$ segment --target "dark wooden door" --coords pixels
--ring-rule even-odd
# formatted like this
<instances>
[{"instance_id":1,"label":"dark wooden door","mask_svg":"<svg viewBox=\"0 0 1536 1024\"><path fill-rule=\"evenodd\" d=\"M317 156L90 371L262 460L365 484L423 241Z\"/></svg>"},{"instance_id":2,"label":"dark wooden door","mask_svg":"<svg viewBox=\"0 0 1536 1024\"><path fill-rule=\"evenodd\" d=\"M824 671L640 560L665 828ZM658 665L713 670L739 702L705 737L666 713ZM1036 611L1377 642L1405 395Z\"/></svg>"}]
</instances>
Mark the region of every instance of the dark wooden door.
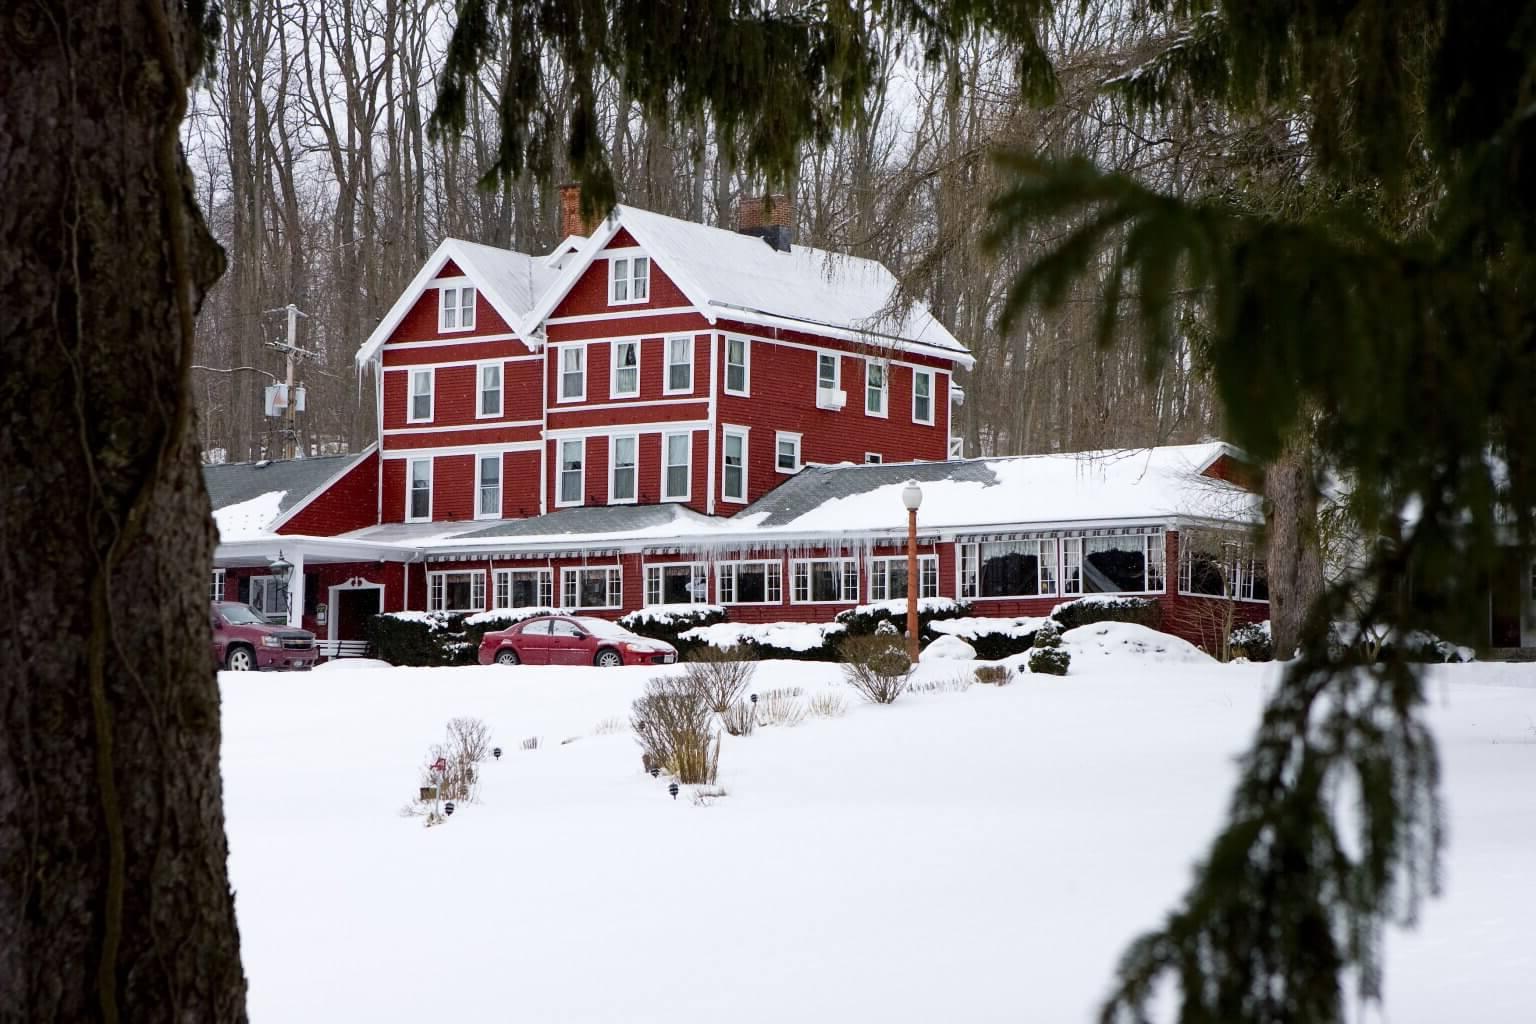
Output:
<instances>
[{"instance_id":1,"label":"dark wooden door","mask_svg":"<svg viewBox=\"0 0 1536 1024\"><path fill-rule=\"evenodd\" d=\"M369 618L380 613L380 590L375 588L337 591L336 613L337 617L335 637L339 640L363 640L366 636L366 623Z\"/></svg>"}]
</instances>

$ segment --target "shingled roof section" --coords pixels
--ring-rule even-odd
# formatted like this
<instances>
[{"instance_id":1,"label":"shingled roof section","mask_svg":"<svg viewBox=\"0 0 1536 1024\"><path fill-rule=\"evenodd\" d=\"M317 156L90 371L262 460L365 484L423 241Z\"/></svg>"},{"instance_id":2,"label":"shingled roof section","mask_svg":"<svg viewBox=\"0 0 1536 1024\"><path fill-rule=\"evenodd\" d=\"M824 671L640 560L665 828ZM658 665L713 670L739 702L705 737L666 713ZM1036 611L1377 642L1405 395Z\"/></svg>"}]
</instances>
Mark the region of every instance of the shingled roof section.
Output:
<instances>
[{"instance_id":1,"label":"shingled roof section","mask_svg":"<svg viewBox=\"0 0 1536 1024\"><path fill-rule=\"evenodd\" d=\"M250 500L271 492L284 492L277 509L286 512L337 475L368 454L364 452L288 460L272 460L203 466L203 477L214 511Z\"/></svg>"},{"instance_id":2,"label":"shingled roof section","mask_svg":"<svg viewBox=\"0 0 1536 1024\"><path fill-rule=\"evenodd\" d=\"M883 486L900 486L914 479L921 485L942 482L972 482L991 487L998 481L989 459L963 461L872 464L845 464L805 468L738 514L740 519L753 519L755 527L772 527L788 524L817 509L830 500L861 495ZM849 528L889 524L848 523Z\"/></svg>"}]
</instances>

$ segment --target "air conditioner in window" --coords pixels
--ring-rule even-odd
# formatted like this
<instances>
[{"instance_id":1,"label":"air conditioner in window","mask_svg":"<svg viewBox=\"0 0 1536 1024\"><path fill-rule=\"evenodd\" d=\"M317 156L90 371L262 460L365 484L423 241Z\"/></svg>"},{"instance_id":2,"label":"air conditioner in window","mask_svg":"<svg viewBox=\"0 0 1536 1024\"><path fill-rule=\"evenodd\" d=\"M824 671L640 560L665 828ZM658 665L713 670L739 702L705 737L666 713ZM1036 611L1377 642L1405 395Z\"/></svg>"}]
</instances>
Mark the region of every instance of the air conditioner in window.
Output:
<instances>
[{"instance_id":1,"label":"air conditioner in window","mask_svg":"<svg viewBox=\"0 0 1536 1024\"><path fill-rule=\"evenodd\" d=\"M817 387L817 406L822 409L835 411L844 408L847 403L847 393L840 389Z\"/></svg>"}]
</instances>

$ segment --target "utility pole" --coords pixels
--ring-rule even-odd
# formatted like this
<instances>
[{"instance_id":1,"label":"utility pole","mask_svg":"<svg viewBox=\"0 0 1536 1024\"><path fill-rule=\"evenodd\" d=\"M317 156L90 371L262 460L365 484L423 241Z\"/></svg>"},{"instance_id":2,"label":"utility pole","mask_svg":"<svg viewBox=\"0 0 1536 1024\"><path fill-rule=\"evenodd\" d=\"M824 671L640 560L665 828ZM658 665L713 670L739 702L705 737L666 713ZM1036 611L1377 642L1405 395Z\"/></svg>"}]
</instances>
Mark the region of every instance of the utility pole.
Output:
<instances>
[{"instance_id":1,"label":"utility pole","mask_svg":"<svg viewBox=\"0 0 1536 1024\"><path fill-rule=\"evenodd\" d=\"M287 313L287 334L285 343L268 342L267 347L284 353L286 358L286 385L287 405L284 411L284 458L291 459L296 455L297 435L295 378L297 361L302 358L313 357L316 353L299 348L296 343L297 318L309 316L289 302L285 307L267 311L271 313Z\"/></svg>"}]
</instances>

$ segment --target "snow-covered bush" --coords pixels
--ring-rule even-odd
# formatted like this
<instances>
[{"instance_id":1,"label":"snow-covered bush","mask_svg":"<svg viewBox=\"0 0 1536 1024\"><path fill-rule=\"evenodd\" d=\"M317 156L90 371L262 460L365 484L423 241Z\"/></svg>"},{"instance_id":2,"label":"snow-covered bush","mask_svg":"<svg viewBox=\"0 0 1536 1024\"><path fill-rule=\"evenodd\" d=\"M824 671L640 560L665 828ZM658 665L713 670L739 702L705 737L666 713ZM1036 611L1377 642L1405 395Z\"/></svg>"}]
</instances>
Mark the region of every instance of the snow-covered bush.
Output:
<instances>
[{"instance_id":1,"label":"snow-covered bush","mask_svg":"<svg viewBox=\"0 0 1536 1024\"><path fill-rule=\"evenodd\" d=\"M724 607L716 605L686 604L648 606L625 615L618 620L619 625L641 636L666 642L677 648L680 655L684 655L700 645L700 641L682 636L695 629L726 623L727 617Z\"/></svg>"},{"instance_id":2,"label":"snow-covered bush","mask_svg":"<svg viewBox=\"0 0 1536 1024\"><path fill-rule=\"evenodd\" d=\"M816 623L784 622L759 624L723 623L687 630L680 638L686 642L702 643L717 647L740 646L751 652L757 660L771 660L837 661L836 643L842 638L846 627L839 623Z\"/></svg>"},{"instance_id":3,"label":"snow-covered bush","mask_svg":"<svg viewBox=\"0 0 1536 1024\"><path fill-rule=\"evenodd\" d=\"M1069 652L1063 647L1059 630L1054 624L1044 624L1035 636L1035 646L1030 655L1028 661L1030 672L1062 676L1067 675L1071 658Z\"/></svg>"},{"instance_id":4,"label":"snow-covered bush","mask_svg":"<svg viewBox=\"0 0 1536 1024\"><path fill-rule=\"evenodd\" d=\"M723 714L739 701L750 685L756 670L751 651L739 646L719 648L701 644L689 653L684 668L684 678L715 712Z\"/></svg>"},{"instance_id":5,"label":"snow-covered bush","mask_svg":"<svg viewBox=\"0 0 1536 1024\"><path fill-rule=\"evenodd\" d=\"M1049 620L1034 617L1020 616L1016 617L969 617L933 620L926 628L925 634L934 640L947 636L953 636L965 641L974 649L976 658L983 660L999 660L1030 650L1033 646L1035 633L1041 623Z\"/></svg>"},{"instance_id":6,"label":"snow-covered bush","mask_svg":"<svg viewBox=\"0 0 1536 1024\"><path fill-rule=\"evenodd\" d=\"M714 783L717 774L720 744L718 735L713 728L714 713L699 694L681 678L661 677L647 683L645 694L632 703L631 723L643 752L643 762L668 772L684 784Z\"/></svg>"},{"instance_id":7,"label":"snow-covered bush","mask_svg":"<svg viewBox=\"0 0 1536 1024\"><path fill-rule=\"evenodd\" d=\"M847 637L840 646L840 654L845 680L870 703L891 704L906 690L911 678L912 665L898 638L871 635L863 637Z\"/></svg>"},{"instance_id":8,"label":"snow-covered bush","mask_svg":"<svg viewBox=\"0 0 1536 1024\"><path fill-rule=\"evenodd\" d=\"M364 629L372 652L375 657L397 666L428 667L468 663L463 654L462 615L419 612L394 612L372 616Z\"/></svg>"},{"instance_id":9,"label":"snow-covered bush","mask_svg":"<svg viewBox=\"0 0 1536 1024\"><path fill-rule=\"evenodd\" d=\"M906 631L907 601L902 598L861 605L838 613L834 620L844 625L849 636L872 635L885 623L901 635ZM936 619L962 617L969 613L968 603L948 598L932 597L918 599L919 637L925 633L929 624Z\"/></svg>"},{"instance_id":10,"label":"snow-covered bush","mask_svg":"<svg viewBox=\"0 0 1536 1024\"><path fill-rule=\"evenodd\" d=\"M1159 629L1161 624L1161 608L1155 600L1147 598L1088 595L1069 602L1055 605L1050 616L1065 630L1102 621L1128 622L1142 625L1152 629Z\"/></svg>"},{"instance_id":11,"label":"snow-covered bush","mask_svg":"<svg viewBox=\"0 0 1536 1024\"><path fill-rule=\"evenodd\" d=\"M1229 656L1234 659L1241 657L1253 662L1267 662L1273 659L1272 641L1269 620L1257 623L1247 623L1239 625L1231 631L1228 642Z\"/></svg>"},{"instance_id":12,"label":"snow-covered bush","mask_svg":"<svg viewBox=\"0 0 1536 1024\"><path fill-rule=\"evenodd\" d=\"M976 660L977 651L968 642L952 635L942 635L932 642L922 652L924 657L943 660Z\"/></svg>"}]
</instances>

